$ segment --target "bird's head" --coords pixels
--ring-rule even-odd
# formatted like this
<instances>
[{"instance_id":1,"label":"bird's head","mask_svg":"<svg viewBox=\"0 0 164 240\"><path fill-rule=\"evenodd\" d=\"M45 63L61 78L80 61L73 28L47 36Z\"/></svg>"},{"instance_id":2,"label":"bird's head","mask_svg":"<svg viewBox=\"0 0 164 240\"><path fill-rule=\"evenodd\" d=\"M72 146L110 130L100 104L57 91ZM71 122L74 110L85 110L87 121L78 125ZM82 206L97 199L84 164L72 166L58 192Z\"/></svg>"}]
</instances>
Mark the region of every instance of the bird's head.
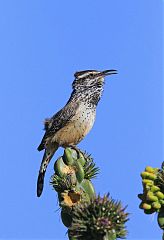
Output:
<instances>
[{"instance_id":1,"label":"bird's head","mask_svg":"<svg viewBox=\"0 0 164 240\"><path fill-rule=\"evenodd\" d=\"M86 70L84 71L79 71L74 74L75 78L75 79L72 84L73 89L78 90L83 90L93 88L102 88L104 83L104 78L109 75L114 74L118 73L117 72L116 70L106 70L102 71L92 70Z\"/></svg>"}]
</instances>

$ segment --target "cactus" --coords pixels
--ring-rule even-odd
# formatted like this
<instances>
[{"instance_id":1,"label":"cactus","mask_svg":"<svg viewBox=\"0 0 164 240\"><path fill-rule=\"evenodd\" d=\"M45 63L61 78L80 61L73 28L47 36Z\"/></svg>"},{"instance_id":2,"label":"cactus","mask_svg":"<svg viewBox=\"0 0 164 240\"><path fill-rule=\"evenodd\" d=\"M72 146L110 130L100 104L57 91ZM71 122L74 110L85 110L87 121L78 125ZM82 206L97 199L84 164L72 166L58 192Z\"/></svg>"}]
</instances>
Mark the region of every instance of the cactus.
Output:
<instances>
[{"instance_id":1,"label":"cactus","mask_svg":"<svg viewBox=\"0 0 164 240\"><path fill-rule=\"evenodd\" d=\"M145 171L141 172L142 181L143 189L143 193L138 195L139 199L140 197L141 202L139 207L144 210L144 213L149 214L151 214L155 212L159 212L163 203L164 196L160 189L158 182L159 176L159 169L148 166L145 169Z\"/></svg>"},{"instance_id":2,"label":"cactus","mask_svg":"<svg viewBox=\"0 0 164 240\"><path fill-rule=\"evenodd\" d=\"M142 194L138 194L138 196L141 201L139 207L144 210L144 213L149 214L156 212L158 213L157 218L158 224L161 229L164 230L164 163L162 163L161 169L157 168L149 167L151 166L146 167L144 172L141 173L143 188L143 192ZM164 240L164 235L163 238Z\"/></svg>"},{"instance_id":3,"label":"cactus","mask_svg":"<svg viewBox=\"0 0 164 240\"><path fill-rule=\"evenodd\" d=\"M58 158L54 166L55 173L51 178L51 183L54 189L58 192L59 204L61 208L61 217L64 225L67 227L71 226L72 217L71 215L73 207L78 203L82 201L88 201L95 196L95 191L93 186L90 180L97 175L99 169L95 165L92 158L88 155L84 153L80 152L80 153L70 148L66 148L62 157Z\"/></svg>"},{"instance_id":4,"label":"cactus","mask_svg":"<svg viewBox=\"0 0 164 240\"><path fill-rule=\"evenodd\" d=\"M126 208L122 208L122 207L120 202L116 202L111 198L109 198L109 193L102 198L100 196L93 198L88 202L80 203L75 206L72 213L72 220L73 218L72 224L68 231L70 239L74 239L71 237L75 237L76 240L105 240L103 239L109 240L113 240L117 238L126 238L127 232L124 225L128 218L127 219L128 214L124 212Z\"/></svg>"},{"instance_id":5,"label":"cactus","mask_svg":"<svg viewBox=\"0 0 164 240\"><path fill-rule=\"evenodd\" d=\"M128 219L127 220L128 213L125 213L125 208L122 208L121 203L115 201L111 198L109 198L109 193L103 197L97 196L91 181L98 173L99 169L95 165L91 156L85 153L69 148L65 148L63 156L58 158L54 165L54 170L55 172L51 178L50 182L54 190L58 193L59 205L61 209L61 218L63 223L68 229L68 235L70 240L89 240L93 239L98 240L114 240L118 238L125 238L127 234L125 223Z\"/></svg>"}]
</instances>

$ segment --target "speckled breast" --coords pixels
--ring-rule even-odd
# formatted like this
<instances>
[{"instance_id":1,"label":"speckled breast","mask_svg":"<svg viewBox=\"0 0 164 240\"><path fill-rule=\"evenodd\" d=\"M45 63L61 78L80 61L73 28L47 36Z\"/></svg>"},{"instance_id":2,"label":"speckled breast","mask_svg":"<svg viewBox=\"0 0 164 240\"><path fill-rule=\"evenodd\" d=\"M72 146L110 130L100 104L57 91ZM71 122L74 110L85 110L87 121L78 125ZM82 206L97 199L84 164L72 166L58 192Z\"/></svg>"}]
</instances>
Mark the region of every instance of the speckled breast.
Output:
<instances>
[{"instance_id":1,"label":"speckled breast","mask_svg":"<svg viewBox=\"0 0 164 240\"><path fill-rule=\"evenodd\" d=\"M57 142L61 146L65 147L71 145L75 145L79 143L87 134L90 131L94 124L96 111L87 107L87 106L81 104L77 110L76 113L68 123L61 129L56 133L53 139L53 141Z\"/></svg>"}]
</instances>

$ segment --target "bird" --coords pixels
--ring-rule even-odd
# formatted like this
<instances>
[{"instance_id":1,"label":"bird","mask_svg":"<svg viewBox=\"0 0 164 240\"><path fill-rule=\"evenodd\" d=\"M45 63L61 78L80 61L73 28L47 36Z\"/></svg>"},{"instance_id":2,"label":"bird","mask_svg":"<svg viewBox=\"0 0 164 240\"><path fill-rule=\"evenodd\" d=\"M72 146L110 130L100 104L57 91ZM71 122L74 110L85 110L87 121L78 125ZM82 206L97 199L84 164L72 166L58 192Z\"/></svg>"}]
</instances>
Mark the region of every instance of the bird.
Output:
<instances>
[{"instance_id":1,"label":"bird","mask_svg":"<svg viewBox=\"0 0 164 240\"><path fill-rule=\"evenodd\" d=\"M106 70L102 71L92 70L85 70L81 71L75 72L74 76L75 78L72 84L72 92L70 97L68 101L64 107L50 118L45 119L44 126L45 133L39 146L38 147L38 151L44 150L44 153L39 172L37 183L37 196L40 197L42 193L43 189L45 172L50 161L59 147L67 148L65 147L71 147L76 149L76 145L85 137L92 128L95 120L96 114L96 108L101 97L103 92L104 88L105 77L112 74L116 74L118 72L115 70Z\"/></svg>"}]
</instances>

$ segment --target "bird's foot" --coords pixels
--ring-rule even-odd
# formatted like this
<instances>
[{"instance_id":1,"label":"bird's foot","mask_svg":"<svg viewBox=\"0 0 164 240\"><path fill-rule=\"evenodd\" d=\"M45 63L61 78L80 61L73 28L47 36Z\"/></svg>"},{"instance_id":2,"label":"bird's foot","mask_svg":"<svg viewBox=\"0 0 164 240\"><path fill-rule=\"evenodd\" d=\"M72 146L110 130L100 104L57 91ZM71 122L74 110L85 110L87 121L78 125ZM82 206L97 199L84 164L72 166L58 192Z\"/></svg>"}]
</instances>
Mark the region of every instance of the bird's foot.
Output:
<instances>
[{"instance_id":1,"label":"bird's foot","mask_svg":"<svg viewBox=\"0 0 164 240\"><path fill-rule=\"evenodd\" d=\"M84 151L83 153L76 145L70 145L72 146L68 146L73 149L77 152L78 158L80 158L82 153L82 155L84 155Z\"/></svg>"}]
</instances>

